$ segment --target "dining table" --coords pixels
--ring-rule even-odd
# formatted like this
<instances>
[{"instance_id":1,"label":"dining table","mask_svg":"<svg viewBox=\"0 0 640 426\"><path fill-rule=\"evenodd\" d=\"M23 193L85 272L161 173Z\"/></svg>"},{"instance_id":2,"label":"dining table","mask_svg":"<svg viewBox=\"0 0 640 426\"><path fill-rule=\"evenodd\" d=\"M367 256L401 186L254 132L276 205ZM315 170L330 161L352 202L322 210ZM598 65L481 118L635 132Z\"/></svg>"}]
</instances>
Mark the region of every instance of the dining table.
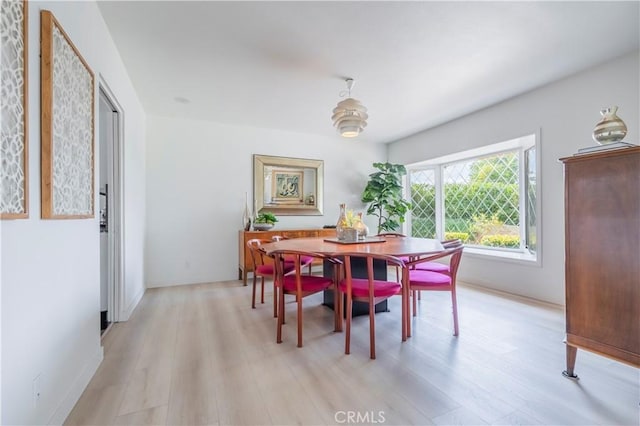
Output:
<instances>
[{"instance_id":1,"label":"dining table","mask_svg":"<svg viewBox=\"0 0 640 426\"><path fill-rule=\"evenodd\" d=\"M352 254L352 272L354 277L365 278L367 273L364 258L358 263L357 253L365 254L370 253L394 256L400 258L413 258L434 255L446 250L438 239L411 237L385 236L374 236L355 241L346 241L335 238L298 238L286 239L275 242L264 244L262 248L268 256L276 250L289 250L323 254L338 259L346 253ZM380 262L374 262L374 279L379 280L387 280L387 266L385 261ZM353 316L368 314L368 304L357 305L354 301ZM333 308L334 301L333 292L329 290L325 292L323 304ZM375 313L388 311L386 300L375 306ZM323 274L328 277L332 273L333 268L325 263Z\"/></svg>"},{"instance_id":2,"label":"dining table","mask_svg":"<svg viewBox=\"0 0 640 426\"><path fill-rule=\"evenodd\" d=\"M411 257L432 255L444 251L444 247L439 240L427 238L375 236L355 241L346 241L335 238L299 238L285 239L275 242L264 244L263 249L268 254L277 250L292 250L318 253L338 257L346 253L371 253L389 255L397 257Z\"/></svg>"}]
</instances>

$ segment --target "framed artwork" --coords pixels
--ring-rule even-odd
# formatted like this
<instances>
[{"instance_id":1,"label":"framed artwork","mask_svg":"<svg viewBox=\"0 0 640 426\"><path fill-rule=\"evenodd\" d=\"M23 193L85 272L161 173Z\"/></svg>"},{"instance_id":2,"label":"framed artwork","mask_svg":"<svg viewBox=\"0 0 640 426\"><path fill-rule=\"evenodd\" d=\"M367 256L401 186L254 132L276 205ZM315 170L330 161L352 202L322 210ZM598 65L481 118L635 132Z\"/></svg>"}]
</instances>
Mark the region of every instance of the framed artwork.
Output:
<instances>
[{"instance_id":1,"label":"framed artwork","mask_svg":"<svg viewBox=\"0 0 640 426\"><path fill-rule=\"evenodd\" d=\"M272 170L272 201L276 203L287 204L294 204L303 203L304 199L303 188L304 170Z\"/></svg>"},{"instance_id":2,"label":"framed artwork","mask_svg":"<svg viewBox=\"0 0 640 426\"><path fill-rule=\"evenodd\" d=\"M0 46L0 72L1 78L0 121L0 219L28 218L28 51L28 5L26 0L3 0L0 4L0 34L2 42Z\"/></svg>"},{"instance_id":3,"label":"framed artwork","mask_svg":"<svg viewBox=\"0 0 640 426\"><path fill-rule=\"evenodd\" d=\"M50 11L41 10L41 187L42 218L57 219L94 218L94 74Z\"/></svg>"},{"instance_id":4,"label":"framed artwork","mask_svg":"<svg viewBox=\"0 0 640 426\"><path fill-rule=\"evenodd\" d=\"M253 154L254 172L254 209L256 214L263 212L269 212L279 215L323 215L323 176L324 164L322 160L282 157Z\"/></svg>"}]
</instances>

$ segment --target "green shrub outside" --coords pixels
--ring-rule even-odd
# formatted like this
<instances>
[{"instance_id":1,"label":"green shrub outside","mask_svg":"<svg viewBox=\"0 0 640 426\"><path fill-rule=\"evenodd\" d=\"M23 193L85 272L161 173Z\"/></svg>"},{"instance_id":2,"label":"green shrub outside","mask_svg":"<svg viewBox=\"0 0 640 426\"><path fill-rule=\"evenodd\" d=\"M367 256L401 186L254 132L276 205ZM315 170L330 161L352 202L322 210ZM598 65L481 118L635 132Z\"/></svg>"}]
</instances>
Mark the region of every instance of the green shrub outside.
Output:
<instances>
[{"instance_id":1,"label":"green shrub outside","mask_svg":"<svg viewBox=\"0 0 640 426\"><path fill-rule=\"evenodd\" d=\"M519 235L512 235L513 229L519 227L519 189L517 184L507 184L499 182L473 182L466 184L458 183L445 185L445 239L449 239L450 235L459 234L465 238L457 236L452 238L459 238L467 243L498 247L518 248L520 244ZM432 213L435 207L435 186L427 184L413 184L411 189L412 197L412 237L435 238L435 221ZM479 207L471 211L459 211L455 208L461 205L471 205ZM494 234L504 230L505 234Z\"/></svg>"},{"instance_id":2,"label":"green shrub outside","mask_svg":"<svg viewBox=\"0 0 640 426\"><path fill-rule=\"evenodd\" d=\"M494 247L513 248L520 248L520 239L518 235L486 235L481 238L480 243L482 245Z\"/></svg>"},{"instance_id":3,"label":"green shrub outside","mask_svg":"<svg viewBox=\"0 0 640 426\"><path fill-rule=\"evenodd\" d=\"M445 220L446 232L456 232L471 233L471 229L474 223L472 220L463 219L457 218L446 217Z\"/></svg>"},{"instance_id":4,"label":"green shrub outside","mask_svg":"<svg viewBox=\"0 0 640 426\"><path fill-rule=\"evenodd\" d=\"M436 229L435 222L434 218L422 218L413 216L411 222L412 237L425 238L436 238Z\"/></svg>"},{"instance_id":5,"label":"green shrub outside","mask_svg":"<svg viewBox=\"0 0 640 426\"><path fill-rule=\"evenodd\" d=\"M445 232L445 240L460 239L463 243L467 243L470 237L469 233L461 232Z\"/></svg>"},{"instance_id":6,"label":"green shrub outside","mask_svg":"<svg viewBox=\"0 0 640 426\"><path fill-rule=\"evenodd\" d=\"M473 221L473 215L484 215L488 217L496 217L506 225L518 225L519 219L518 207L519 203L519 190L517 184L508 184L493 182L481 182L483 183L460 184L446 184L445 189L445 217L449 220L454 217L459 220ZM413 214L433 211L435 204L435 189L433 185L413 184L411 188L412 198ZM455 208L460 205L473 205L479 208L473 212L460 212ZM462 228L456 227L458 231L465 232Z\"/></svg>"},{"instance_id":7,"label":"green shrub outside","mask_svg":"<svg viewBox=\"0 0 640 426\"><path fill-rule=\"evenodd\" d=\"M447 184L445 187L445 217L451 217L455 215L458 219L462 219L473 220L473 215L484 215L488 217L496 217L505 224L510 225L514 225L518 224L519 218L518 208L519 202L519 190L517 184L512 184L494 183L490 182L488 183L456 184ZM461 205L467 205L478 206L472 211L461 212L456 208Z\"/></svg>"}]
</instances>

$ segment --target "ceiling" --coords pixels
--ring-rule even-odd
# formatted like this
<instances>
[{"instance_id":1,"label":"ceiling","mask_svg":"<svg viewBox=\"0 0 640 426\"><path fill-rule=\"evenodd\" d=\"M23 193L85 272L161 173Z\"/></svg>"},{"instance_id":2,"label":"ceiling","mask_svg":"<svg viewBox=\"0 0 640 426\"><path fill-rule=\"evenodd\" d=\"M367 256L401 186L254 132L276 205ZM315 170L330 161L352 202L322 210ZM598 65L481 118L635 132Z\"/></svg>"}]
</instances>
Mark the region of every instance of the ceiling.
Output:
<instances>
[{"instance_id":1,"label":"ceiling","mask_svg":"<svg viewBox=\"0 0 640 426\"><path fill-rule=\"evenodd\" d=\"M330 119L348 77L356 79L352 95L369 109L369 125L358 138L372 143L385 143L427 129L640 48L640 2L406 2L392 1L324 2L98 1L100 9L147 114L198 119L236 125L288 130L340 139Z\"/></svg>"}]
</instances>

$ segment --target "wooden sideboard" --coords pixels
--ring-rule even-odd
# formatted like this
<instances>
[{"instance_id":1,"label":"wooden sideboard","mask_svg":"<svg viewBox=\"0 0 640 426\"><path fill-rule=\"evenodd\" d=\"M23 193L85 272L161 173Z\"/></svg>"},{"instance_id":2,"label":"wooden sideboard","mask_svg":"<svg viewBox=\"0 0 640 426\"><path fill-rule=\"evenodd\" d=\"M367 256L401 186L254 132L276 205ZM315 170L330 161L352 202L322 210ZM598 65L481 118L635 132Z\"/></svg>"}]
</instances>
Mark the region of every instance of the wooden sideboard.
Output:
<instances>
[{"instance_id":1,"label":"wooden sideboard","mask_svg":"<svg viewBox=\"0 0 640 426\"><path fill-rule=\"evenodd\" d=\"M640 147L583 154L563 159L565 176L565 268L566 290L566 357L567 369L564 374L575 378L574 369L578 348L594 352L636 366L640 365Z\"/></svg>"},{"instance_id":2,"label":"wooden sideboard","mask_svg":"<svg viewBox=\"0 0 640 426\"><path fill-rule=\"evenodd\" d=\"M289 230L285 229L277 229L266 231L239 231L239 279L243 280L245 286L247 283L247 274L254 271L250 254L247 245L247 241L254 239L270 240L274 236L279 235L288 238L314 238L318 237L329 238L336 236L336 230L331 228L327 229L319 228L321 229L293 229Z\"/></svg>"}]
</instances>

